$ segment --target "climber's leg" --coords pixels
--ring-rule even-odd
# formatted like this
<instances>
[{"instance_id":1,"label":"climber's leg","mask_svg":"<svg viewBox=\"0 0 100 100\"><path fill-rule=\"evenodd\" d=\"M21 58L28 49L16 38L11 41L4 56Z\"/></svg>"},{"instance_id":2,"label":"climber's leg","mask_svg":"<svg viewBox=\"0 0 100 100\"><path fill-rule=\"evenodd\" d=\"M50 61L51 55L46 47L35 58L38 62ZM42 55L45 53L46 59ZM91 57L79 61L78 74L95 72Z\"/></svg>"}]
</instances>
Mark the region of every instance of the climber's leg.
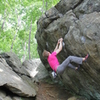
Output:
<instances>
[{"instance_id":1,"label":"climber's leg","mask_svg":"<svg viewBox=\"0 0 100 100\"><path fill-rule=\"evenodd\" d=\"M74 62L78 64L82 64L83 58L82 57L70 56L69 57L65 59L62 63L62 64L59 65L57 69L57 73L60 74L62 74L67 66L72 62Z\"/></svg>"}]
</instances>

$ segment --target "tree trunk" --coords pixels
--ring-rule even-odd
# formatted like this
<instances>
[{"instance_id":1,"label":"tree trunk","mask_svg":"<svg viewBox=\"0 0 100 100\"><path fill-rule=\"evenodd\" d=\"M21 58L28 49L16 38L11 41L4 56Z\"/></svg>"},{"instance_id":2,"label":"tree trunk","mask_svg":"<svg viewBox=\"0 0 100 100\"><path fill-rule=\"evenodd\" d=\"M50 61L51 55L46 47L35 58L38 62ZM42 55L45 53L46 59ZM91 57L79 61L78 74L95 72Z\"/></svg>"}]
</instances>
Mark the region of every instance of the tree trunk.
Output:
<instances>
[{"instance_id":1,"label":"tree trunk","mask_svg":"<svg viewBox=\"0 0 100 100\"><path fill-rule=\"evenodd\" d=\"M1 29L3 30L5 22L5 18L4 21L3 21Z\"/></svg>"},{"instance_id":2,"label":"tree trunk","mask_svg":"<svg viewBox=\"0 0 100 100\"><path fill-rule=\"evenodd\" d=\"M43 1L43 5L42 10L42 15L44 12L44 0Z\"/></svg>"},{"instance_id":3,"label":"tree trunk","mask_svg":"<svg viewBox=\"0 0 100 100\"><path fill-rule=\"evenodd\" d=\"M22 62L24 62L26 58L26 41L25 44L23 48L24 50L24 54L22 58L21 59Z\"/></svg>"},{"instance_id":4,"label":"tree trunk","mask_svg":"<svg viewBox=\"0 0 100 100\"><path fill-rule=\"evenodd\" d=\"M20 15L19 17L16 9L15 10L17 18L17 22L16 29L16 33L13 39L11 47L11 51L12 51L14 42L15 40L20 27Z\"/></svg>"},{"instance_id":5,"label":"tree trunk","mask_svg":"<svg viewBox=\"0 0 100 100\"><path fill-rule=\"evenodd\" d=\"M48 3L46 0L46 10L47 12Z\"/></svg>"},{"instance_id":6,"label":"tree trunk","mask_svg":"<svg viewBox=\"0 0 100 100\"><path fill-rule=\"evenodd\" d=\"M4 13L4 18L1 28L3 31L5 22L6 18L6 9Z\"/></svg>"},{"instance_id":7,"label":"tree trunk","mask_svg":"<svg viewBox=\"0 0 100 100\"><path fill-rule=\"evenodd\" d=\"M16 38L17 34L17 31L13 39L11 47L11 51L12 51L14 42Z\"/></svg>"},{"instance_id":8,"label":"tree trunk","mask_svg":"<svg viewBox=\"0 0 100 100\"><path fill-rule=\"evenodd\" d=\"M29 59L31 59L30 50L30 45L31 33L32 23L32 19L31 21L30 29L29 36L29 40L28 47Z\"/></svg>"}]
</instances>

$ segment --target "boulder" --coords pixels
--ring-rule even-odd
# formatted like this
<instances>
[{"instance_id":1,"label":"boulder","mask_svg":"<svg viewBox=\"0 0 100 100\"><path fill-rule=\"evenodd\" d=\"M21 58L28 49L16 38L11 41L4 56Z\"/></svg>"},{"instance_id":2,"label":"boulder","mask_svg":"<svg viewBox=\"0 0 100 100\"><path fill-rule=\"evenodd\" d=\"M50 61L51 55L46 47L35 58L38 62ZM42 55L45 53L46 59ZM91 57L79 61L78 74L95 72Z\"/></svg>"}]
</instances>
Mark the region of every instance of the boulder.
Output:
<instances>
[{"instance_id":1,"label":"boulder","mask_svg":"<svg viewBox=\"0 0 100 100\"><path fill-rule=\"evenodd\" d=\"M39 58L32 60L28 60L24 61L22 65L23 65L24 69L28 72L26 73L29 73L29 75L32 79L34 82L39 82L39 80L41 80L49 76L47 69L46 69Z\"/></svg>"},{"instance_id":2,"label":"boulder","mask_svg":"<svg viewBox=\"0 0 100 100\"><path fill-rule=\"evenodd\" d=\"M36 94L36 92L34 88L33 88L28 84L26 84L24 80L14 72L10 69L8 69L10 68L6 66L9 66L3 58L0 58L0 86L4 86L14 93L15 93L21 96L30 97L34 97Z\"/></svg>"},{"instance_id":3,"label":"boulder","mask_svg":"<svg viewBox=\"0 0 100 100\"><path fill-rule=\"evenodd\" d=\"M0 86L6 87L8 89L13 93L19 95L19 96L28 97L32 97L36 96L37 87L36 86L31 80L31 78L27 80L23 80L25 79L21 76L26 76L27 78L29 77L27 71L23 68L21 63L18 57L14 53L10 52L8 53L4 53L0 54L0 77L1 75L0 80ZM33 85L30 85L31 84Z\"/></svg>"},{"instance_id":4,"label":"boulder","mask_svg":"<svg viewBox=\"0 0 100 100\"><path fill-rule=\"evenodd\" d=\"M6 52L8 53L4 53L0 54L0 83L1 89L0 94L1 98L6 100L6 99L10 100L11 98L15 99L19 99L21 98L27 100L33 100L35 97L38 90L38 86L37 83L41 80L49 76L47 69L45 68L40 59L27 60L25 61L21 64L20 60L19 59L16 54L15 54L12 52ZM17 97L16 98L16 93L19 96ZM9 96L6 96L7 95Z\"/></svg>"},{"instance_id":5,"label":"boulder","mask_svg":"<svg viewBox=\"0 0 100 100\"><path fill-rule=\"evenodd\" d=\"M89 14L95 12L100 12L100 1L98 0L81 0L81 3L77 5L78 6L74 9L73 10L77 16L78 17L80 17L85 14Z\"/></svg>"},{"instance_id":6,"label":"boulder","mask_svg":"<svg viewBox=\"0 0 100 100\"><path fill-rule=\"evenodd\" d=\"M38 52L40 56L40 58L43 64L44 64L48 71L51 71L51 69L46 59L44 57L43 59L42 53L44 49L48 50L51 52L53 51L59 38L63 37L65 44L65 46L61 52L57 56L60 63L61 63L70 55L78 56L83 57L88 53L90 54L90 56L87 62L82 64L81 68L77 71L67 67L60 79L64 84L66 88L70 91L79 95L84 96L88 98L88 100L92 99L95 100L99 100L100 98L100 77L99 73L100 67L100 11L99 13L100 5L100 1L96 0L60 0L60 2L54 7L49 10L44 14L41 16L37 23L37 27L36 38L38 45ZM84 11L80 10L83 9ZM48 15L48 16L46 15L47 13ZM60 15L59 16L59 17L56 16Z\"/></svg>"},{"instance_id":7,"label":"boulder","mask_svg":"<svg viewBox=\"0 0 100 100\"><path fill-rule=\"evenodd\" d=\"M4 58L9 66L9 68L19 75L28 75L28 74L24 68L23 68L20 60L16 54L12 52L8 52L0 54L2 58ZM7 65L7 67L8 67L8 66Z\"/></svg>"}]
</instances>

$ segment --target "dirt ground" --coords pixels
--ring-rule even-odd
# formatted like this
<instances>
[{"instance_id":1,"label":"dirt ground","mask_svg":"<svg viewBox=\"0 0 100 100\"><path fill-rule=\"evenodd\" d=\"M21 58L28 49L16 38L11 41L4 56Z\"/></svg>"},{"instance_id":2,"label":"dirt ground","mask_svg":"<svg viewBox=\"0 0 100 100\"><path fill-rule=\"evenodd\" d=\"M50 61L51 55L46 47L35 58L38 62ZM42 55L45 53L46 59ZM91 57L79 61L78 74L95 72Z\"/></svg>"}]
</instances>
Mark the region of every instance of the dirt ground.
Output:
<instances>
[{"instance_id":1,"label":"dirt ground","mask_svg":"<svg viewBox=\"0 0 100 100\"><path fill-rule=\"evenodd\" d=\"M39 86L38 94L37 92L36 100L67 100L70 96L71 98L71 94L66 92L66 90L62 87L57 84L49 84L46 82L40 82L38 88Z\"/></svg>"}]
</instances>

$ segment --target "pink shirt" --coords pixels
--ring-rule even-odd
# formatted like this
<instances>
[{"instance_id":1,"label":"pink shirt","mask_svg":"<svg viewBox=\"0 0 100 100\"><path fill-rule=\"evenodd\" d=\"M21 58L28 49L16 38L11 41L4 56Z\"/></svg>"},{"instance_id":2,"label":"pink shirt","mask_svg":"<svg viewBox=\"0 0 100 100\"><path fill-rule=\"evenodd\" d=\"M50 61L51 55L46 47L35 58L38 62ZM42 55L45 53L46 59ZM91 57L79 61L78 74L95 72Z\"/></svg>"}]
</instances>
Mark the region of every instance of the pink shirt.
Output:
<instances>
[{"instance_id":1,"label":"pink shirt","mask_svg":"<svg viewBox=\"0 0 100 100\"><path fill-rule=\"evenodd\" d=\"M52 52L48 57L47 59L49 64L53 71L54 69L55 73L59 64L59 62L56 56L57 55L56 52Z\"/></svg>"}]
</instances>

